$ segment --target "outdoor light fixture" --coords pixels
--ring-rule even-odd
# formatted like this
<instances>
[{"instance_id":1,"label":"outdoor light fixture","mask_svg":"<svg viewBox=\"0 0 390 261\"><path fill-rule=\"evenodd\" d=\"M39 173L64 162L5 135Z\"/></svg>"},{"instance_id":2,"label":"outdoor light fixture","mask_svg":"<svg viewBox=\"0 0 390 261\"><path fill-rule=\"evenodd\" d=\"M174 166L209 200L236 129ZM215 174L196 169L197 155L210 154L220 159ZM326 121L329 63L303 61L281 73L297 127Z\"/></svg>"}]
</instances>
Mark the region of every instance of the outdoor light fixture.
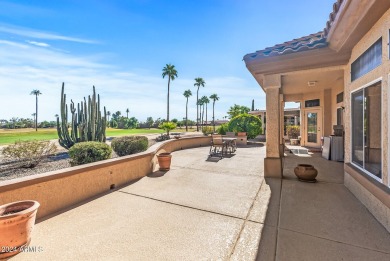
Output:
<instances>
[{"instance_id":1,"label":"outdoor light fixture","mask_svg":"<svg viewBox=\"0 0 390 261\"><path fill-rule=\"evenodd\" d=\"M318 81L308 81L308 86L311 87L315 87L317 82Z\"/></svg>"}]
</instances>

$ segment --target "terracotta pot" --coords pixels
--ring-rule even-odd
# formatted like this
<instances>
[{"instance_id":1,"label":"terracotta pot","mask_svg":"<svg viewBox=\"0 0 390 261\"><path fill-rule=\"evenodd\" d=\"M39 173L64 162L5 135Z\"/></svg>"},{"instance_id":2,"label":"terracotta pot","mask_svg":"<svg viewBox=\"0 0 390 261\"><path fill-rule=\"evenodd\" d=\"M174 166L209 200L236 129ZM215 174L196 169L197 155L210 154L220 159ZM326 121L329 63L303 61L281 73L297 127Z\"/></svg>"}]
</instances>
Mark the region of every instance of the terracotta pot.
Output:
<instances>
[{"instance_id":1,"label":"terracotta pot","mask_svg":"<svg viewBox=\"0 0 390 261\"><path fill-rule=\"evenodd\" d=\"M157 156L159 164L159 170L161 171L165 171L170 170L171 160L172 156L171 153L161 153L158 155Z\"/></svg>"},{"instance_id":2,"label":"terracotta pot","mask_svg":"<svg viewBox=\"0 0 390 261\"><path fill-rule=\"evenodd\" d=\"M37 210L40 205L37 201L27 200L29 201L20 201L7 204L0 206L0 259L6 258L18 254L24 247L28 246L31 240L31 233L33 229L35 222Z\"/></svg>"},{"instance_id":3,"label":"terracotta pot","mask_svg":"<svg viewBox=\"0 0 390 261\"><path fill-rule=\"evenodd\" d=\"M318 172L314 167L314 166L307 164L298 164L298 166L294 168L294 172L298 179L303 181L314 182L317 180L315 179L318 173Z\"/></svg>"},{"instance_id":4,"label":"terracotta pot","mask_svg":"<svg viewBox=\"0 0 390 261\"><path fill-rule=\"evenodd\" d=\"M238 136L240 137L247 136L246 132L238 132L237 135Z\"/></svg>"}]
</instances>

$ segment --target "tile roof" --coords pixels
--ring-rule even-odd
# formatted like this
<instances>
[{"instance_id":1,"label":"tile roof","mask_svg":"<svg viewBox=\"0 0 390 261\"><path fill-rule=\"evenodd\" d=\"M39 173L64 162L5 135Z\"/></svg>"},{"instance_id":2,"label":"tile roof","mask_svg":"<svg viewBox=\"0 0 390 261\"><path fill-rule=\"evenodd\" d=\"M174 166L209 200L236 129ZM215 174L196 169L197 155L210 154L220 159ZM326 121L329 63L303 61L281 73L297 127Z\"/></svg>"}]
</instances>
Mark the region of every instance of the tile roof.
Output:
<instances>
[{"instance_id":1,"label":"tile roof","mask_svg":"<svg viewBox=\"0 0 390 261\"><path fill-rule=\"evenodd\" d=\"M336 16L344 0L337 0L333 6L333 11L330 13L329 18L323 31L289 41L270 47L264 49L256 52L245 55L244 59L247 58L266 57L275 56L304 51L322 48L328 46L327 39L327 35L334 22Z\"/></svg>"}]
</instances>

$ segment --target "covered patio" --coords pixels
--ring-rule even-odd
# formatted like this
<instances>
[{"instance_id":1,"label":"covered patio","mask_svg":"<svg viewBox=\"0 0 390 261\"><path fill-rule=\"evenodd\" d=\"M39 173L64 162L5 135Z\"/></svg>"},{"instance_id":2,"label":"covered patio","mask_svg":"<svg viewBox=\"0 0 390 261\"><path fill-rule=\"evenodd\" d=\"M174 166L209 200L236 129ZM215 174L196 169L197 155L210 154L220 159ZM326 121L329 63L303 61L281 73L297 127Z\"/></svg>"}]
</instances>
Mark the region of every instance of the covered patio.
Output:
<instances>
[{"instance_id":1,"label":"covered patio","mask_svg":"<svg viewBox=\"0 0 390 261\"><path fill-rule=\"evenodd\" d=\"M343 163L325 161L316 154L309 154L304 157L305 162L312 161L319 167L318 183L303 183L296 180L291 169L304 158L286 152L284 159L285 179L265 178L263 167L266 148L262 142L238 148L233 157L207 159L209 147L203 147L173 152L172 169L165 173L158 171L101 197L90 200L37 223L30 246L40 247L41 251L20 253L13 260L100 260L104 259L129 260L388 260L390 256L390 235L355 197L343 186Z\"/></svg>"}]
</instances>

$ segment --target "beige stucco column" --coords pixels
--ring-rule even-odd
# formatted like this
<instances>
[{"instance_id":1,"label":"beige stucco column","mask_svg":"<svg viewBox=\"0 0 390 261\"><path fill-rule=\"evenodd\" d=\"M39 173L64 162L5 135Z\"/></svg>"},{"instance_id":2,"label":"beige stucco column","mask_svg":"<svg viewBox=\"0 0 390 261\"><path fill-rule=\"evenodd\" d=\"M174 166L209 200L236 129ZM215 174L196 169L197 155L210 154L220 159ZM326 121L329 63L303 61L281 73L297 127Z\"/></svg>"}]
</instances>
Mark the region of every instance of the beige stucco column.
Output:
<instances>
[{"instance_id":1,"label":"beige stucco column","mask_svg":"<svg viewBox=\"0 0 390 261\"><path fill-rule=\"evenodd\" d=\"M282 162L280 154L280 146L281 142L280 135L280 114L280 110L281 106L280 97L281 78L280 75L271 75L265 76L264 83L264 89L266 93L266 108L267 120L266 143L266 157L264 160L264 176L267 177L282 178Z\"/></svg>"}]
</instances>

